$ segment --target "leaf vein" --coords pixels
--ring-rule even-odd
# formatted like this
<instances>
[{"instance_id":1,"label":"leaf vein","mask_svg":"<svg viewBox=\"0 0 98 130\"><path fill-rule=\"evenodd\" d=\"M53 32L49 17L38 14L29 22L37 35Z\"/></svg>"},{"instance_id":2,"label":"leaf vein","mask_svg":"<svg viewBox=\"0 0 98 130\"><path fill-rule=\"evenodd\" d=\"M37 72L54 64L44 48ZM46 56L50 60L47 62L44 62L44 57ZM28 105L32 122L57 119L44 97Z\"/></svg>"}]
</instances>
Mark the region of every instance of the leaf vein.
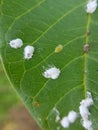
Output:
<instances>
[{"instance_id":1,"label":"leaf vein","mask_svg":"<svg viewBox=\"0 0 98 130\"><path fill-rule=\"evenodd\" d=\"M5 38L8 32L12 27L16 21L17 20L18 20L23 16L24 16L30 12L37 8L43 3L46 1L44 0L41 1L31 8L26 11L22 14L16 17L15 19L9 27L5 34Z\"/></svg>"},{"instance_id":2,"label":"leaf vein","mask_svg":"<svg viewBox=\"0 0 98 130\"><path fill-rule=\"evenodd\" d=\"M59 98L61 99L58 99L58 100L54 105L49 112L47 116L47 120L48 119L51 112L52 109L53 111L53 108L57 106L66 96L76 89L81 88L79 87L83 86L83 84L79 84L81 85L78 85L75 87L71 89L66 93Z\"/></svg>"},{"instance_id":3,"label":"leaf vein","mask_svg":"<svg viewBox=\"0 0 98 130\"><path fill-rule=\"evenodd\" d=\"M65 66L64 64L64 67L62 67L61 71L63 71L71 64L82 57L84 56L80 56L76 58L75 57L72 61L68 62ZM46 84L50 81L52 80L50 79L48 79L45 84L38 92L33 98L37 98L39 94L44 90L42 89L45 89Z\"/></svg>"}]
</instances>

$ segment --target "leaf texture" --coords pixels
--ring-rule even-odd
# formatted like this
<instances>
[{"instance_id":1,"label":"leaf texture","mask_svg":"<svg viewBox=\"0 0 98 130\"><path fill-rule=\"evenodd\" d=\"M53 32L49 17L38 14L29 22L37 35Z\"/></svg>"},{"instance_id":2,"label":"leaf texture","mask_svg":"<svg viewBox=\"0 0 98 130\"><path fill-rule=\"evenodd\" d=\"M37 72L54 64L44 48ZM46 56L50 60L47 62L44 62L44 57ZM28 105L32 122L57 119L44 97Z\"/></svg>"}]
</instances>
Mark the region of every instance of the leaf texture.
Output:
<instances>
[{"instance_id":1,"label":"leaf texture","mask_svg":"<svg viewBox=\"0 0 98 130\"><path fill-rule=\"evenodd\" d=\"M87 14L85 10L86 2L85 0L23 0L1 0L0 3L0 51L3 63L8 76L13 86L17 91L31 113L43 130L49 130L63 130L59 122L55 122L56 114L53 110L55 107L60 113L60 119L67 115L70 110L75 110L73 111L79 112L79 107L80 101L86 97L86 92L88 91L92 93L94 104L90 109L91 113L90 118L92 119L93 125L94 130L98 130L98 70L98 54L97 50L98 46L98 9L91 15ZM54 80L44 78L43 73L50 66L55 66L61 70L61 73L58 79ZM35 48L35 50L33 58L29 60L25 60L23 54L23 50L26 45L33 45ZM15 38L21 38L24 43L23 47L16 49L11 48L8 43ZM80 117L74 124L71 124L68 130L84 130L80 122ZM60 44L64 47L59 53L55 53L55 48ZM88 53L84 53L83 48L85 44L89 44L90 48ZM90 35L86 34L90 30Z\"/></svg>"}]
</instances>

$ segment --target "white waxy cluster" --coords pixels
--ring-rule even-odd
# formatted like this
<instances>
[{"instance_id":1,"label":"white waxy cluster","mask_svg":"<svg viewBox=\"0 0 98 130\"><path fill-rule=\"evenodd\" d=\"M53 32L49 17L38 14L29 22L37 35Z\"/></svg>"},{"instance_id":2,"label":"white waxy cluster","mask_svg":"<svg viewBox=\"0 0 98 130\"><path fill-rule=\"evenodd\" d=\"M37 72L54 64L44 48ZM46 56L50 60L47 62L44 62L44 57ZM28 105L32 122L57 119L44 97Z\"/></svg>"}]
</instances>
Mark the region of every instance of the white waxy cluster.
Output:
<instances>
[{"instance_id":1,"label":"white waxy cluster","mask_svg":"<svg viewBox=\"0 0 98 130\"><path fill-rule=\"evenodd\" d=\"M62 124L60 125L64 128L68 128L70 124L70 123L67 116L63 118L60 123Z\"/></svg>"},{"instance_id":2,"label":"white waxy cluster","mask_svg":"<svg viewBox=\"0 0 98 130\"><path fill-rule=\"evenodd\" d=\"M88 130L93 130L92 125L92 121L88 120L83 120L82 123L84 128Z\"/></svg>"},{"instance_id":3,"label":"white waxy cluster","mask_svg":"<svg viewBox=\"0 0 98 130\"><path fill-rule=\"evenodd\" d=\"M34 47L33 46L29 46L29 45L25 47L24 50L24 58L27 59L31 59L33 55L34 51Z\"/></svg>"},{"instance_id":4,"label":"white waxy cluster","mask_svg":"<svg viewBox=\"0 0 98 130\"><path fill-rule=\"evenodd\" d=\"M91 14L95 12L98 5L97 0L89 0L87 4L86 11L86 12Z\"/></svg>"},{"instance_id":5,"label":"white waxy cluster","mask_svg":"<svg viewBox=\"0 0 98 130\"><path fill-rule=\"evenodd\" d=\"M59 69L55 67L52 67L46 70L45 71L43 74L44 77L46 78L57 79L59 77L60 73L60 69Z\"/></svg>"},{"instance_id":6,"label":"white waxy cluster","mask_svg":"<svg viewBox=\"0 0 98 130\"><path fill-rule=\"evenodd\" d=\"M15 39L14 39L9 42L9 44L12 48L16 49L22 47L23 45L23 41L19 38Z\"/></svg>"},{"instance_id":7,"label":"white waxy cluster","mask_svg":"<svg viewBox=\"0 0 98 130\"><path fill-rule=\"evenodd\" d=\"M29 45L27 45L24 49L24 58L27 59L31 59L33 55L34 51L34 47ZM9 44L12 48L17 49L23 46L23 41L21 39L17 38L18 39L15 39L9 42Z\"/></svg>"},{"instance_id":8,"label":"white waxy cluster","mask_svg":"<svg viewBox=\"0 0 98 130\"><path fill-rule=\"evenodd\" d=\"M80 103L79 109L81 117L82 117L82 124L85 129L89 130L93 130L92 123L93 122L89 120L89 114L90 116L89 108L92 104L93 106L93 100L90 92L87 92L87 98L82 100Z\"/></svg>"},{"instance_id":9,"label":"white waxy cluster","mask_svg":"<svg viewBox=\"0 0 98 130\"><path fill-rule=\"evenodd\" d=\"M66 115L61 121L62 122L60 122L62 127L64 128L68 128L70 125L70 124L75 122L78 116L78 114L74 111L70 111L67 117Z\"/></svg>"},{"instance_id":10,"label":"white waxy cluster","mask_svg":"<svg viewBox=\"0 0 98 130\"><path fill-rule=\"evenodd\" d=\"M78 114L74 111L70 111L68 115L68 120L71 122L69 123L74 123L78 116Z\"/></svg>"}]
</instances>

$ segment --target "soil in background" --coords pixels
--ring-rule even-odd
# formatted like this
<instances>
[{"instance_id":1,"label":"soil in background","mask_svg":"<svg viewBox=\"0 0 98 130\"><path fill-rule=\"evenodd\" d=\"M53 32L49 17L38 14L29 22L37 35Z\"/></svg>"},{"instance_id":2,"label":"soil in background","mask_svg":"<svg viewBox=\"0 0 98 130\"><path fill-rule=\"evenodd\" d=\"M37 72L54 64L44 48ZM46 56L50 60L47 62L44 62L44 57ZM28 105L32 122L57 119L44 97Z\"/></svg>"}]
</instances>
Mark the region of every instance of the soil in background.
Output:
<instances>
[{"instance_id":1,"label":"soil in background","mask_svg":"<svg viewBox=\"0 0 98 130\"><path fill-rule=\"evenodd\" d=\"M9 119L5 124L3 127L3 130L41 130L34 120L30 115L26 109L23 105L20 105L17 107L12 108L8 114Z\"/></svg>"}]
</instances>

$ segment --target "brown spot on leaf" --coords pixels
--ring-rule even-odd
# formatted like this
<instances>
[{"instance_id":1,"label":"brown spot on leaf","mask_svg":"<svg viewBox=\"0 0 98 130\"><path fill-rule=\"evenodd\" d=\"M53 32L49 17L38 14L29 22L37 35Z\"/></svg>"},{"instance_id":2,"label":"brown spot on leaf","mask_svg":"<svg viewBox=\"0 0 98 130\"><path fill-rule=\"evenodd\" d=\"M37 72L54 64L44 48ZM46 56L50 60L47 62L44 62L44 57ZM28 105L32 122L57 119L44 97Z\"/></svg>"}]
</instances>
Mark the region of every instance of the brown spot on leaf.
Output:
<instances>
[{"instance_id":1,"label":"brown spot on leaf","mask_svg":"<svg viewBox=\"0 0 98 130\"><path fill-rule=\"evenodd\" d=\"M34 104L35 107L39 107L39 105L40 105L38 101L35 101Z\"/></svg>"},{"instance_id":2,"label":"brown spot on leaf","mask_svg":"<svg viewBox=\"0 0 98 130\"><path fill-rule=\"evenodd\" d=\"M86 34L88 36L92 33L88 30Z\"/></svg>"},{"instance_id":3,"label":"brown spot on leaf","mask_svg":"<svg viewBox=\"0 0 98 130\"><path fill-rule=\"evenodd\" d=\"M89 44L85 44L83 49L86 54L89 50Z\"/></svg>"}]
</instances>

